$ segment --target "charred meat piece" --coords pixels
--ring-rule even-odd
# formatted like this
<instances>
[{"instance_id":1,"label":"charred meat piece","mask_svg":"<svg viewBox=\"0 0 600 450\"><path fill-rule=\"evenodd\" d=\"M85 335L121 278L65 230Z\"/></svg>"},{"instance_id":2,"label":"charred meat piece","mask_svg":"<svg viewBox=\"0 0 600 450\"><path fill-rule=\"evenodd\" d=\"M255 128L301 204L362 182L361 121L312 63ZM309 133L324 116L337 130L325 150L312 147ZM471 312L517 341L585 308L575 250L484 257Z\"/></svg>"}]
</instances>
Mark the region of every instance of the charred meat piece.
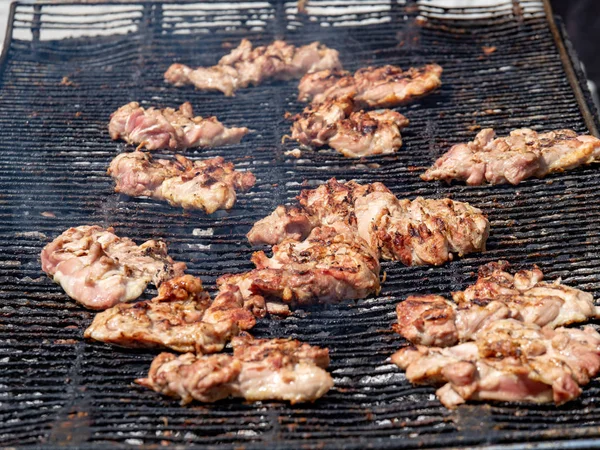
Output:
<instances>
[{"instance_id":1,"label":"charred meat piece","mask_svg":"<svg viewBox=\"0 0 600 450\"><path fill-rule=\"evenodd\" d=\"M204 118L198 116L194 118L191 104L187 102L181 105L178 110L171 108L158 109L152 108L145 109L135 101L123 106L111 115L109 126L109 132L112 139L121 139L149 150L165 149L174 150L181 150L198 147L214 147L229 144L237 144L248 132L248 128L227 128L214 117Z\"/></svg>"},{"instance_id":2,"label":"charred meat piece","mask_svg":"<svg viewBox=\"0 0 600 450\"><path fill-rule=\"evenodd\" d=\"M233 164L220 157L197 161L190 160L180 155L176 155L174 161L158 159L154 160L148 153L136 151L119 155L111 162L108 172L116 181L115 191L121 193L132 196L146 196L168 201L172 206L180 206L186 209L202 209L209 214L221 209L231 209L236 201L236 190L243 191L249 190L255 184L255 176L250 172L239 172L235 170Z\"/></svg>"},{"instance_id":3,"label":"charred meat piece","mask_svg":"<svg viewBox=\"0 0 600 450\"><path fill-rule=\"evenodd\" d=\"M187 265L175 262L167 254L167 247L163 242L151 240L138 246L130 238L122 238L115 235L112 228L105 229L98 226L82 226L69 229L43 248L41 255L42 269L56 282L60 284L69 296L90 309L107 309L118 303L134 300L141 295L151 280L158 287L165 281L182 275Z\"/></svg>"},{"instance_id":4,"label":"charred meat piece","mask_svg":"<svg viewBox=\"0 0 600 450\"><path fill-rule=\"evenodd\" d=\"M295 340L281 339L254 339L246 335L234 338L232 344L234 349L233 356L222 354L207 356L197 356L190 353L179 356L163 352L153 361L147 378L135 380L137 383L163 394L181 399L181 404L185 405L195 399L202 402L212 402L228 397L240 397L250 401L273 400L283 400L292 403L315 401L326 393L333 385L333 381L326 369L329 363L328 350L310 346Z\"/></svg>"},{"instance_id":5,"label":"charred meat piece","mask_svg":"<svg viewBox=\"0 0 600 450\"><path fill-rule=\"evenodd\" d=\"M419 197L411 201L407 199L398 200L392 193L381 191L376 191L360 197L355 201L355 212L359 234L376 250L383 259L397 260L409 266L426 264L439 265L453 259L453 252L461 256L469 253L484 251L489 231L489 223L481 211L466 203L444 199L426 199Z\"/></svg>"},{"instance_id":6,"label":"charred meat piece","mask_svg":"<svg viewBox=\"0 0 600 450\"><path fill-rule=\"evenodd\" d=\"M444 199L439 200L418 198L412 201L406 199L400 200L381 183L362 185L353 181L342 183L332 179L315 189L302 191L298 198L302 209L294 211L294 218L302 217L305 231L320 224L329 225L339 222L347 224L356 234L367 242L378 258L400 261L407 265L441 264L453 258L453 252L461 255L484 250L489 231L489 223L480 210L465 203ZM257 223L248 235L252 243L275 243L276 239L290 238L297 239L298 233L286 233L284 227L278 228L276 232L269 233L269 226L275 227L275 222L283 217L288 221L292 220L283 208L276 217L270 216Z\"/></svg>"},{"instance_id":7,"label":"charred meat piece","mask_svg":"<svg viewBox=\"0 0 600 450\"><path fill-rule=\"evenodd\" d=\"M142 348L165 347L180 352L192 352L200 354L220 352L226 343L241 330L251 329L255 323L254 315L243 308L243 299L239 290L234 287L220 292L212 303L209 295L203 290L201 281L189 274L164 282L159 289L159 295L151 300L125 304L119 304L97 315L91 325L85 332L84 337L125 347Z\"/></svg>"},{"instance_id":8,"label":"charred meat piece","mask_svg":"<svg viewBox=\"0 0 600 450\"><path fill-rule=\"evenodd\" d=\"M541 178L551 173L560 172L598 161L600 157L600 139L589 135L577 135L573 130L562 130L540 133L526 128L512 131L508 137L497 138L493 129L485 129L478 133L473 142L455 145L435 162L421 177L424 181L441 180L448 182L452 180L465 181L468 185L495 184L509 183L515 185L528 178L533 177Z\"/></svg>"},{"instance_id":9,"label":"charred meat piece","mask_svg":"<svg viewBox=\"0 0 600 450\"><path fill-rule=\"evenodd\" d=\"M398 324L393 328L413 344L430 345L445 347L477 338L477 333L488 324L500 319L510 318L544 327L553 328L600 317L600 308L594 305L593 296L589 293L563 285L558 280L553 283L542 282L543 274L536 266L531 270L522 270L513 275L507 272L509 265L505 260L497 263L490 263L480 268L477 282L463 291L453 293L454 303L438 295L410 296L397 306Z\"/></svg>"},{"instance_id":10,"label":"charred meat piece","mask_svg":"<svg viewBox=\"0 0 600 450\"><path fill-rule=\"evenodd\" d=\"M306 75L299 83L299 101L310 101L314 104L324 103L328 100L351 96L360 108L383 108L396 106L410 101L415 98L425 95L441 86L441 80L442 68L436 64L431 64L418 68L411 68L405 71L398 67L390 65L379 67L369 67L360 69L352 75L342 72L318 72Z\"/></svg>"},{"instance_id":11,"label":"charred meat piece","mask_svg":"<svg viewBox=\"0 0 600 450\"><path fill-rule=\"evenodd\" d=\"M338 52L316 42L300 47L296 47L283 41L277 40L267 46L253 47L249 40L243 39L238 47L229 54L222 57L217 65L210 67L202 67L193 69L181 64L172 64L165 74L166 81L177 86L192 84L198 89L205 90L215 90L223 92L227 96L232 96L237 89L259 84L268 79L285 80L296 79L307 73L329 69L341 69Z\"/></svg>"},{"instance_id":12,"label":"charred meat piece","mask_svg":"<svg viewBox=\"0 0 600 450\"><path fill-rule=\"evenodd\" d=\"M469 400L518 401L532 403L544 403L553 402L559 405L578 397L581 392L581 386L586 384L600 372L600 334L591 327L580 329L562 328L552 329L510 319L492 322L479 332L476 340L446 348L420 346L403 348L392 356L392 361L406 372L407 379L415 384L443 385L437 391L437 396L446 407L453 408Z\"/></svg>"},{"instance_id":13,"label":"charred meat piece","mask_svg":"<svg viewBox=\"0 0 600 450\"><path fill-rule=\"evenodd\" d=\"M345 156L355 158L374 155L395 153L401 146L402 142L400 130L408 125L408 119L396 112L389 110L374 112L354 111L354 102L348 98L343 98L338 100L329 100L315 106L306 107L303 113L293 117L292 138L303 145L315 148L328 145Z\"/></svg>"},{"instance_id":14,"label":"charred meat piece","mask_svg":"<svg viewBox=\"0 0 600 450\"><path fill-rule=\"evenodd\" d=\"M253 271L238 275L225 275L216 282L220 285L237 284L245 295L258 295L264 298L273 298L292 305L302 305L316 303L335 303L345 300L360 299L379 291L379 262L367 244L361 239L345 224L339 222L331 226L316 227L304 241L286 240L273 247L273 255L270 259L262 251L254 253L252 260L256 267Z\"/></svg>"}]
</instances>

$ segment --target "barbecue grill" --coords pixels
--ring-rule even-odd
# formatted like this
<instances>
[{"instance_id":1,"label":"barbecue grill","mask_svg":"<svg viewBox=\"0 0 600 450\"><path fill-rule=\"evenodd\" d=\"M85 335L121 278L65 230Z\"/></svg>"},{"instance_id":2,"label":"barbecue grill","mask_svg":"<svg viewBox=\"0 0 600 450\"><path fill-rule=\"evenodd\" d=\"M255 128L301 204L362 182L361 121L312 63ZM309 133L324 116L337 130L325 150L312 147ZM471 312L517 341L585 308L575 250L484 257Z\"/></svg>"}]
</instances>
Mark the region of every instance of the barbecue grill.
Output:
<instances>
[{"instance_id":1,"label":"barbecue grill","mask_svg":"<svg viewBox=\"0 0 600 450\"><path fill-rule=\"evenodd\" d=\"M297 14L295 2L247 0L226 5L218 2L112 2L108 11L93 5L79 5L73 10L48 2L18 2L12 6L5 48L0 64L0 246L0 446L109 448L140 445L212 446L216 448L298 448L302 447L391 448L466 446L492 448L517 448L528 442L535 448L600 448L600 381L590 382L579 399L563 406L510 404L468 405L451 412L440 405L431 387L412 387L387 358L407 342L391 331L396 303L411 293L451 293L474 281L478 265L507 258L518 269L537 263L551 280L561 276L565 283L600 295L600 207L600 173L597 165L512 186L474 187L423 182L417 176L452 144L470 140L480 128L493 127L501 134L522 126L540 131L565 127L597 135L598 120L579 65L546 2L513 0L494 7L443 9L428 1L376 0L312 0L306 14ZM131 383L146 373L156 352L127 350L82 340L94 314L73 302L40 270L39 253L44 245L70 226L99 223L135 240L166 239L174 259L188 262L189 273L200 276L211 291L218 275L250 269L251 249L244 236L254 222L295 197L301 189L315 187L334 176L340 180L381 181L400 197L449 197L476 205L488 214L492 226L487 252L465 256L441 267L405 267L398 263L382 263L388 277L378 297L337 305L303 308L287 318L264 318L252 332L257 337L288 336L330 348L335 387L316 403L291 406L280 402L247 403L238 399L181 407L176 402ZM211 66L244 36L261 45L280 37L298 45L317 40L339 50L346 69L391 63L406 67L436 62L445 67L440 91L398 109L412 121L404 133L404 146L397 154L358 160L347 159L331 150L303 151L299 160L285 154L296 143L280 139L290 130L284 112L300 112L295 82L273 82L238 91L233 98L166 85L161 77L171 62ZM175 106L189 100L199 115L215 115L227 125L247 125L254 131L238 145L186 153L194 159L221 155L257 175L257 186L240 196L233 210L208 216L200 212L183 212L157 201L116 195L106 169L111 159L128 146L110 141L106 127L110 113L133 99L147 106Z\"/></svg>"}]
</instances>

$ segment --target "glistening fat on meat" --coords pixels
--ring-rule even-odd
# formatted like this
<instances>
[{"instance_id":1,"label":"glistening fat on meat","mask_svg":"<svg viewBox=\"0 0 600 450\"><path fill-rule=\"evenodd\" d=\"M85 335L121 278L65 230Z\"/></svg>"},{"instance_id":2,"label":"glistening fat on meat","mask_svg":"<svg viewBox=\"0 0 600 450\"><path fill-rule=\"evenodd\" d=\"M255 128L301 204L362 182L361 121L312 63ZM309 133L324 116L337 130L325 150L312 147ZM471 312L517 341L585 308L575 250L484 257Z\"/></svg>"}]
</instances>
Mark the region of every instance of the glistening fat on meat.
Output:
<instances>
[{"instance_id":1,"label":"glistening fat on meat","mask_svg":"<svg viewBox=\"0 0 600 450\"><path fill-rule=\"evenodd\" d=\"M243 299L239 290L232 286L226 290L222 290L213 301L203 289L201 280L188 274L163 282L159 288L159 295L151 300L119 304L96 315L92 323L84 333L84 337L103 342L131 348L168 348L180 352L193 352L197 354L215 353L222 350L227 342L242 330L248 330L255 325L254 315L243 307Z\"/></svg>"},{"instance_id":2,"label":"glistening fat on meat","mask_svg":"<svg viewBox=\"0 0 600 450\"><path fill-rule=\"evenodd\" d=\"M130 153L123 153L114 158L109 167L108 172L116 181L115 191L132 196L145 196L167 201L174 206L180 206L186 209L201 209L210 214L220 209L232 209L237 197L236 191L248 191L256 181L253 173L236 171L233 164L220 157L194 161L177 154L174 160L153 159L148 153L137 151Z\"/></svg>"},{"instance_id":3,"label":"glistening fat on meat","mask_svg":"<svg viewBox=\"0 0 600 450\"><path fill-rule=\"evenodd\" d=\"M490 263L480 267L477 282L462 291L452 293L454 303L438 295L411 296L397 305L397 323L393 328L413 344L428 345L443 347L476 339L478 334L485 326L498 320L510 318L544 327L553 328L600 317L600 308L595 305L592 294L561 284L559 280L552 283L542 281L543 275L539 268L518 271L514 275L508 272L509 264L505 260L495 263Z\"/></svg>"},{"instance_id":4,"label":"glistening fat on meat","mask_svg":"<svg viewBox=\"0 0 600 450\"><path fill-rule=\"evenodd\" d=\"M214 90L223 92L227 96L232 96L237 89L253 85L258 85L269 79L286 80L298 78L307 73L327 69L341 68L337 51L315 42L301 47L296 47L283 41L277 40L266 46L253 47L252 43L247 39L243 39L238 47L229 54L222 57L217 65L210 67L201 67L194 69L182 64L172 64L164 75L166 82L179 86L190 84L201 90Z\"/></svg>"},{"instance_id":5,"label":"glistening fat on meat","mask_svg":"<svg viewBox=\"0 0 600 450\"><path fill-rule=\"evenodd\" d=\"M160 286L166 280L183 275L186 264L174 261L167 253L167 247L164 242L152 240L145 242L139 246L129 238L118 237L112 228L105 229L99 226L84 226L69 229L43 248L41 255L42 268L55 282L60 284L69 296L90 309L107 309L118 303L134 300L141 295L151 280L155 286Z\"/></svg>"},{"instance_id":6,"label":"glistening fat on meat","mask_svg":"<svg viewBox=\"0 0 600 450\"><path fill-rule=\"evenodd\" d=\"M194 117L192 107L189 102L183 103L178 110L171 108L158 109L152 108L145 109L135 101L121 107L111 115L109 126L109 132L112 139L121 139L130 144L135 144L148 150L166 149L173 150L184 150L188 148L205 147L213 147L239 143L249 130L244 127L227 128L214 117L203 118L199 116Z\"/></svg>"},{"instance_id":7,"label":"glistening fat on meat","mask_svg":"<svg viewBox=\"0 0 600 450\"><path fill-rule=\"evenodd\" d=\"M221 354L206 356L199 356L189 353L179 356L162 352L152 363L148 377L136 380L137 383L163 394L180 399L182 406L194 400L204 402L212 402L229 397L240 397L249 401L272 400L283 400L291 403L312 402L324 395L333 385L333 381L326 369L329 364L329 353L327 349L323 349L289 339L255 339L247 335L232 339L233 355Z\"/></svg>"}]
</instances>

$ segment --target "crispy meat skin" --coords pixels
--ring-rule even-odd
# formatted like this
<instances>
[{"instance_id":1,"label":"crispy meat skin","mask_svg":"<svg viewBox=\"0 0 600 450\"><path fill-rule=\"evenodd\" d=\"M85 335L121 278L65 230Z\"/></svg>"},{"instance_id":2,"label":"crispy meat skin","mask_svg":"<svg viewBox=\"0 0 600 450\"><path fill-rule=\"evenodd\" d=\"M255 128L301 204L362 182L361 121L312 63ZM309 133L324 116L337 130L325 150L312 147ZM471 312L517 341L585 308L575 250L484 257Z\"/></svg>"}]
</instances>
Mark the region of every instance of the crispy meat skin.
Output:
<instances>
[{"instance_id":1,"label":"crispy meat skin","mask_svg":"<svg viewBox=\"0 0 600 450\"><path fill-rule=\"evenodd\" d=\"M299 83L299 93L298 100L303 101L310 101L314 104L319 104L331 99L337 99L347 96L353 97L359 108L383 108L397 106L429 93L441 85L442 68L436 64L430 64L419 68L411 68L405 71L398 67L390 65L379 67L368 67L360 69L351 76L348 72L336 71L325 71L306 75Z\"/></svg>"},{"instance_id":2,"label":"crispy meat skin","mask_svg":"<svg viewBox=\"0 0 600 450\"><path fill-rule=\"evenodd\" d=\"M533 130L524 128L512 131L508 137L497 138L493 129L485 129L479 132L473 142L455 145L435 162L421 177L424 181L441 180L448 182L452 180L466 181L467 185L496 184L509 183L515 185L528 178L533 177L541 178L551 173L568 170L597 161L600 156L600 140L590 135L577 135L573 130L558 130L539 134Z\"/></svg>"},{"instance_id":3,"label":"crispy meat skin","mask_svg":"<svg viewBox=\"0 0 600 450\"><path fill-rule=\"evenodd\" d=\"M301 144L315 148L327 145L346 156L355 158L374 155L395 153L401 146L402 142L400 130L408 126L408 119L399 113L389 110L374 112L354 111L355 107L353 99L347 98L328 100L321 104L306 107L303 113L293 116L294 123L291 129L293 138Z\"/></svg>"},{"instance_id":4,"label":"crispy meat skin","mask_svg":"<svg viewBox=\"0 0 600 450\"><path fill-rule=\"evenodd\" d=\"M337 51L315 42L301 47L297 47L278 40L267 46L253 47L250 41L243 39L238 47L227 55L223 56L217 65L210 67L200 67L195 70L181 64L172 64L165 74L165 80L177 86L192 84L198 89L205 90L215 90L223 92L227 96L232 96L237 89L259 84L268 79L288 80L298 78L307 73L329 69L337 69L341 68Z\"/></svg>"},{"instance_id":5,"label":"crispy meat skin","mask_svg":"<svg viewBox=\"0 0 600 450\"><path fill-rule=\"evenodd\" d=\"M247 234L252 244L265 243L273 245L280 239L297 239L300 232L288 233L285 228L276 224L303 217L303 233L319 224L331 225L337 222L344 222L369 244L379 258L402 261L405 265L441 264L453 258L453 253L464 254L484 250L489 231L489 223L480 210L465 203L444 199L437 200L418 198L414 200L399 200L381 183L361 185L353 181L341 184L333 178L316 189L302 191L298 198L301 208L294 210L293 216L287 217L287 209L282 209L262 220Z\"/></svg>"},{"instance_id":6,"label":"crispy meat skin","mask_svg":"<svg viewBox=\"0 0 600 450\"><path fill-rule=\"evenodd\" d=\"M254 253L252 260L256 267L253 271L238 275L225 275L216 282L221 286L237 284L248 299L253 294L265 298L275 298L289 304L298 305L317 303L336 303L344 300L359 299L379 291L379 262L367 244L361 239L345 224L339 222L331 226L323 226L313 229L308 237L301 242L292 239L288 239L273 247L273 255L270 259L262 251Z\"/></svg>"},{"instance_id":7,"label":"crispy meat skin","mask_svg":"<svg viewBox=\"0 0 600 450\"><path fill-rule=\"evenodd\" d=\"M398 200L393 194L377 191L359 198L355 203L355 210L358 226L359 235L366 239L373 248L377 249L383 259L398 260L407 265L440 265L453 259L453 252L461 256L469 253L483 251L489 232L489 223L480 210L466 203L444 199L426 199L419 197L411 201L407 199Z\"/></svg>"},{"instance_id":8,"label":"crispy meat skin","mask_svg":"<svg viewBox=\"0 0 600 450\"><path fill-rule=\"evenodd\" d=\"M437 392L440 401L450 409L470 400L521 401L535 403L553 402L559 405L578 397L581 392L580 386L588 383L600 370L600 334L590 327L581 329L562 328L552 329L510 319L505 319L489 323L478 335L476 341L445 348L420 346L403 348L392 356L392 361L406 372L407 379L416 384L444 384Z\"/></svg>"},{"instance_id":9,"label":"crispy meat skin","mask_svg":"<svg viewBox=\"0 0 600 450\"><path fill-rule=\"evenodd\" d=\"M186 209L201 209L210 214L220 209L231 209L236 201L236 190L245 191L251 188L255 182L255 176L250 172L239 172L235 170L233 164L220 157L197 161L190 160L180 155L176 155L174 161L154 159L147 153L139 151L129 153L123 153L117 156L111 163L107 173L114 178L116 183L115 191L132 196L146 196L168 201L172 206L180 206Z\"/></svg>"},{"instance_id":10,"label":"crispy meat skin","mask_svg":"<svg viewBox=\"0 0 600 450\"><path fill-rule=\"evenodd\" d=\"M157 286L169 279L183 275L186 265L175 261L167 255L167 247L163 242L151 240L138 246L130 238L122 238L115 235L112 228L104 229L98 226L84 226L70 228L43 248L41 255L42 269L58 283L60 284L69 296L90 309L107 309L118 303L134 300L141 295L150 281Z\"/></svg>"},{"instance_id":11,"label":"crispy meat skin","mask_svg":"<svg viewBox=\"0 0 600 450\"><path fill-rule=\"evenodd\" d=\"M233 356L222 354L207 356L198 356L188 353L178 357L168 353L162 353L153 361L147 378L135 380L140 384L163 394L181 399L182 406L195 399L204 402L212 402L228 397L242 397L249 401L272 400L284 400L293 403L314 401L326 393L333 385L333 380L325 370L329 363L328 350L310 346L294 340L282 339L254 339L246 335L234 338L232 342L234 350Z\"/></svg>"},{"instance_id":12,"label":"crispy meat skin","mask_svg":"<svg viewBox=\"0 0 600 450\"><path fill-rule=\"evenodd\" d=\"M563 285L558 281L552 283L542 282L543 274L536 266L531 270L522 270L512 275L508 271L509 264L505 261L483 265L479 271L479 277L475 284L462 291L453 293L454 304L439 295L411 296L397 305L398 324L393 328L413 344L430 345L445 347L477 338L477 333L488 324L497 320L509 318L551 328L584 321L590 318L600 317L600 309L594 305L593 296L589 293Z\"/></svg>"},{"instance_id":13,"label":"crispy meat skin","mask_svg":"<svg viewBox=\"0 0 600 450\"><path fill-rule=\"evenodd\" d=\"M84 337L125 347L144 348L165 347L180 352L193 352L199 354L214 353L222 350L225 344L242 329L246 330L252 328L255 323L254 315L243 307L243 299L238 289L234 287L220 292L212 303L207 293L203 291L201 280L188 274L165 282L159 287L159 295L151 300L125 304L119 304L97 315L91 325L85 332Z\"/></svg>"},{"instance_id":14,"label":"crispy meat skin","mask_svg":"<svg viewBox=\"0 0 600 450\"><path fill-rule=\"evenodd\" d=\"M152 108L144 109L135 101L123 106L111 115L109 126L109 132L112 139L121 139L130 144L136 144L149 150L163 149L180 150L196 147L214 147L229 144L237 144L248 132L248 128L227 128L214 117L204 118L198 116L194 118L191 104L187 102L181 105L178 110L171 108L158 109Z\"/></svg>"}]
</instances>

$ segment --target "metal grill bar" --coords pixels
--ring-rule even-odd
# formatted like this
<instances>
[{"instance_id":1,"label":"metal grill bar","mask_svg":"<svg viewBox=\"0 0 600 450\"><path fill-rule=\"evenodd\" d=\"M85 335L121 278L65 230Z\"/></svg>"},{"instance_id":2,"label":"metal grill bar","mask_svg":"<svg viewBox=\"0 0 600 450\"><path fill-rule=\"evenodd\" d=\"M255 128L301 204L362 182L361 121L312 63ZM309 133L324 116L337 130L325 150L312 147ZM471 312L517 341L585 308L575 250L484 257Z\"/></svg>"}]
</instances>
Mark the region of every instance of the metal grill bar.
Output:
<instances>
[{"instance_id":1,"label":"metal grill bar","mask_svg":"<svg viewBox=\"0 0 600 450\"><path fill-rule=\"evenodd\" d=\"M481 128L493 126L500 134L520 126L543 130L566 127L581 132L593 130L589 96L576 65L573 70L542 1L513 2L508 6L445 10L412 1L311 0L308 15L297 14L294 2L248 0L222 9L217 2L115 2L109 14L81 4L76 14L50 3L13 5L5 51L0 62L0 445L28 445L49 448L109 447L135 445L207 445L222 448L296 448L300 447L391 448L474 446L509 448L512 443L552 441L554 446L591 448L591 438L600 436L600 382L591 382L580 399L562 407L508 404L469 406L451 412L439 406L430 387L412 387L387 358L405 342L390 330L395 304L410 293L436 292L446 294L473 281L478 265L503 257L520 268L537 262L550 279L561 277L565 282L600 294L599 174L596 166L511 186L468 187L421 182L417 175L453 143L469 140ZM399 196L451 197L478 206L488 212L492 227L487 253L468 256L438 268L382 264L388 278L379 297L340 305L304 308L287 319L263 319L254 330L256 337L289 336L330 348L335 388L316 404L292 406L275 402L250 404L235 400L183 408L176 403L130 383L146 372L155 352L123 350L83 340L82 333L94 315L75 304L40 271L39 254L44 245L69 226L94 223L115 226L118 233L139 240L165 238L175 259L188 262L190 272L200 276L211 291L216 277L225 272L248 270L252 251L244 236L251 225L281 203L291 202L301 189L316 186L333 176L365 182L382 181ZM404 134L404 146L397 155L349 161L332 151L307 151L297 160L283 153L296 147L293 142L280 143L290 126L282 114L300 111L295 83L271 83L238 92L234 98L164 85L162 75L169 64L211 65L243 36L262 44L280 36L297 45L317 40L338 49L347 68L389 63L408 66L438 61L445 68L441 91L400 109L412 122ZM153 200L128 198L113 193L113 183L105 173L109 161L127 146L109 141L106 125L111 112L132 99L148 105L173 106L189 100L200 115L216 115L228 125L247 125L254 130L240 145L189 153L194 159L221 155L257 175L257 187L240 196L234 210L211 215L181 211ZM53 40L47 30L77 35ZM487 55L482 47L497 48Z\"/></svg>"}]
</instances>

